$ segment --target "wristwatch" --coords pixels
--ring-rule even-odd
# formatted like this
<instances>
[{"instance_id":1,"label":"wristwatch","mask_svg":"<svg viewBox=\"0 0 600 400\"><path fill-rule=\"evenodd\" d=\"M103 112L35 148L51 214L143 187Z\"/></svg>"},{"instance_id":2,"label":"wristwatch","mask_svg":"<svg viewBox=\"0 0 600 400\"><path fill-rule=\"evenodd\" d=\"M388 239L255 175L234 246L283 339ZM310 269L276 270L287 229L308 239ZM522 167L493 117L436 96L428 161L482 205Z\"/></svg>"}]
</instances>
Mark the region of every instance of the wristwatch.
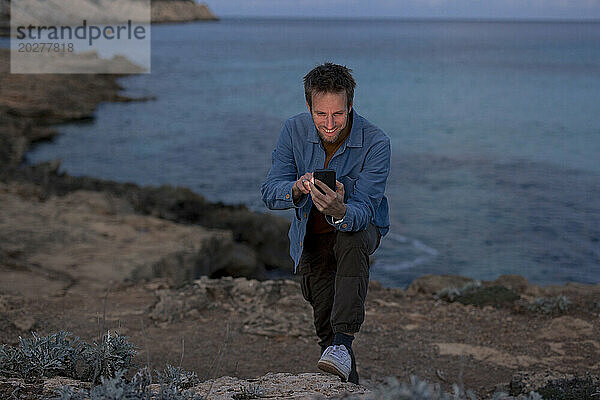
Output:
<instances>
[{"instance_id":1,"label":"wristwatch","mask_svg":"<svg viewBox=\"0 0 600 400\"><path fill-rule=\"evenodd\" d=\"M342 222L345 219L343 218L342 218L338 220L335 220L332 216L332 220L334 224L338 224Z\"/></svg>"}]
</instances>

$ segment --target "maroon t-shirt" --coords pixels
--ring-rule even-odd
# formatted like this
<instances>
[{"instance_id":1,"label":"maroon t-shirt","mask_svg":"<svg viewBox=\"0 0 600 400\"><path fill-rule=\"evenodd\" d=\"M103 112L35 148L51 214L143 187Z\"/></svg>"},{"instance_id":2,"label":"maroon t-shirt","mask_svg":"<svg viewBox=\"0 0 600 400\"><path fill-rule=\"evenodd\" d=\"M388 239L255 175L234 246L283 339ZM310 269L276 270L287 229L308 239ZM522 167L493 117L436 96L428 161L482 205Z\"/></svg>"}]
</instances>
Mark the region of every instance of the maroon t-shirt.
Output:
<instances>
[{"instance_id":1,"label":"maroon t-shirt","mask_svg":"<svg viewBox=\"0 0 600 400\"><path fill-rule=\"evenodd\" d=\"M336 229L326 221L324 214L320 212L313 203L307 223L307 232L314 234L321 234L331 232ZM327 168L329 162L335 153L347 138L351 130L352 121L351 114L348 119L348 124L338 139L335 143L328 143L321 141L325 150L326 157L325 158L324 168Z\"/></svg>"}]
</instances>

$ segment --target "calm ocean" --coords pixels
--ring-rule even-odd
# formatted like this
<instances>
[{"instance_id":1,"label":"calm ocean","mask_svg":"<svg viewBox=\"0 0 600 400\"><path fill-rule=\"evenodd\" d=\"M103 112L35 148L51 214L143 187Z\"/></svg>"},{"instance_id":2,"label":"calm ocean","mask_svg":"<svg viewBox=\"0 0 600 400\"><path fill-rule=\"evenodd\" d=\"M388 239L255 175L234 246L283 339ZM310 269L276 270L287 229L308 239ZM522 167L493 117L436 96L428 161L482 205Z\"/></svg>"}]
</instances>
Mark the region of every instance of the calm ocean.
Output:
<instances>
[{"instance_id":1,"label":"calm ocean","mask_svg":"<svg viewBox=\"0 0 600 400\"><path fill-rule=\"evenodd\" d=\"M260 188L270 165L271 152L285 118L306 110L301 77L317 63L331 61L352 67L357 83L355 109L384 130L392 139L392 168L387 190L391 211L391 231L383 240L372 269L372 277L387 286L403 286L422 273L455 274L490 280L501 274L518 273L539 284L600 281L600 23L457 22L382 20L224 19L220 22L159 25L152 28L152 74L122 78L126 96L156 96L156 101L100 105L92 122L60 126L61 135L52 143L38 145L27 155L30 164L60 157L63 170L75 175L87 175L142 184L170 184L187 186L213 200L245 204L254 210L267 212L260 199ZM291 219L290 212L279 213Z\"/></svg>"}]
</instances>

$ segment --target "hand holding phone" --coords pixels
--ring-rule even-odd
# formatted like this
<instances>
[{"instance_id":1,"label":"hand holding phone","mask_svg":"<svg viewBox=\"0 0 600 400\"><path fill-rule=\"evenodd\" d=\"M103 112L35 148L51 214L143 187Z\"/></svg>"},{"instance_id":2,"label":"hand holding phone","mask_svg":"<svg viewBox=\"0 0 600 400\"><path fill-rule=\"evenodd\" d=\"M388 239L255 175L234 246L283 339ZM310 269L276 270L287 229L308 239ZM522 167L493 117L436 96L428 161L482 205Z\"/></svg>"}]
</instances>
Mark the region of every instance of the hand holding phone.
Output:
<instances>
[{"instance_id":1,"label":"hand holding phone","mask_svg":"<svg viewBox=\"0 0 600 400\"><path fill-rule=\"evenodd\" d=\"M313 203L320 212L326 215L329 215L338 220L344 217L346 211L346 207L344 203L344 190L342 182L336 182L336 174L334 170L320 169L313 172L313 183L311 184L311 188L314 186L321 193L317 194L315 191L312 196ZM314 184L314 179L317 179L328 186L334 192L334 196L326 195L324 191L318 186Z\"/></svg>"},{"instance_id":2,"label":"hand holding phone","mask_svg":"<svg viewBox=\"0 0 600 400\"><path fill-rule=\"evenodd\" d=\"M329 169L316 169L313 175L313 179L317 179L326 184L332 191L336 192L336 174L335 170ZM317 186L315 185L318 190L325 195L325 192Z\"/></svg>"}]
</instances>

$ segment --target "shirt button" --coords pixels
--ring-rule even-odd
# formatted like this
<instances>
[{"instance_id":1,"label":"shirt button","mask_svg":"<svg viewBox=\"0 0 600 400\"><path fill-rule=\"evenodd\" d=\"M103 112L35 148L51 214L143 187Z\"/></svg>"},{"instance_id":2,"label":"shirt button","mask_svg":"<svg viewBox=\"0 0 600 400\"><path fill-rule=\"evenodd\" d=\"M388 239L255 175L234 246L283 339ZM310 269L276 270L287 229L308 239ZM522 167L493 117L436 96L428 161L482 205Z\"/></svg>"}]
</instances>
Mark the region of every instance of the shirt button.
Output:
<instances>
[{"instance_id":1,"label":"shirt button","mask_svg":"<svg viewBox=\"0 0 600 400\"><path fill-rule=\"evenodd\" d=\"M307 214L305 213L303 213L303 217L306 218L307 216Z\"/></svg>"},{"instance_id":2,"label":"shirt button","mask_svg":"<svg viewBox=\"0 0 600 400\"><path fill-rule=\"evenodd\" d=\"M289 192L288 194L286 194L285 198L288 199L290 198Z\"/></svg>"},{"instance_id":3,"label":"shirt button","mask_svg":"<svg viewBox=\"0 0 600 400\"><path fill-rule=\"evenodd\" d=\"M345 222L343 225L342 223L342 228L345 228L343 229L347 228L347 224Z\"/></svg>"},{"instance_id":4,"label":"shirt button","mask_svg":"<svg viewBox=\"0 0 600 400\"><path fill-rule=\"evenodd\" d=\"M299 245L302 246L302 241L301 242L300 240Z\"/></svg>"}]
</instances>

